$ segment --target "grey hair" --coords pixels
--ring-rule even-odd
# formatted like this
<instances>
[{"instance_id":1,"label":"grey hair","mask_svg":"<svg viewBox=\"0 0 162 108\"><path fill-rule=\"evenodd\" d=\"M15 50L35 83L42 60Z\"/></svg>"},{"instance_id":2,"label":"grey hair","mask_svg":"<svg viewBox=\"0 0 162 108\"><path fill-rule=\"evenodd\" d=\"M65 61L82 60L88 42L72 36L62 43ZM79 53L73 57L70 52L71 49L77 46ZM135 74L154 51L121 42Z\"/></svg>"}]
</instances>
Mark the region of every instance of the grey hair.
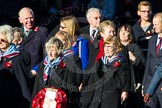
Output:
<instances>
[{"instance_id":1,"label":"grey hair","mask_svg":"<svg viewBox=\"0 0 162 108\"><path fill-rule=\"evenodd\" d=\"M34 13L32 9L28 7L24 7L21 9L20 10L18 14L19 16L19 18L24 10L28 10L33 16L34 18Z\"/></svg>"},{"instance_id":2,"label":"grey hair","mask_svg":"<svg viewBox=\"0 0 162 108\"><path fill-rule=\"evenodd\" d=\"M86 18L89 18L90 17L92 12L97 12L101 13L99 9L97 8L89 8L86 13Z\"/></svg>"},{"instance_id":3,"label":"grey hair","mask_svg":"<svg viewBox=\"0 0 162 108\"><path fill-rule=\"evenodd\" d=\"M11 26L9 25L1 25L0 28L0 34L1 34L5 35L9 43L11 43L14 37L13 34L13 30Z\"/></svg>"},{"instance_id":4,"label":"grey hair","mask_svg":"<svg viewBox=\"0 0 162 108\"><path fill-rule=\"evenodd\" d=\"M63 52L63 44L61 40L55 37L51 37L46 43L45 45L46 51L50 48L56 48L58 56L59 54L60 56Z\"/></svg>"},{"instance_id":5,"label":"grey hair","mask_svg":"<svg viewBox=\"0 0 162 108\"><path fill-rule=\"evenodd\" d=\"M160 22L162 23L162 12L159 12L155 14L153 18L159 17Z\"/></svg>"}]
</instances>

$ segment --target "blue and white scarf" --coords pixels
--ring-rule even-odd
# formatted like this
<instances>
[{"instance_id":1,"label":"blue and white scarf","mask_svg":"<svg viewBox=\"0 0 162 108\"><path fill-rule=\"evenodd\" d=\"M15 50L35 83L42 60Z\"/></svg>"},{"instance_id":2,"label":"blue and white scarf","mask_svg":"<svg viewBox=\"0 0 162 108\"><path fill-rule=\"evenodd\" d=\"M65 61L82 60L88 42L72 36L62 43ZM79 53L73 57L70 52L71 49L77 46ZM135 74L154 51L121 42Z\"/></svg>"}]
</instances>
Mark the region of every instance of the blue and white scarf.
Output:
<instances>
[{"instance_id":1,"label":"blue and white scarf","mask_svg":"<svg viewBox=\"0 0 162 108\"><path fill-rule=\"evenodd\" d=\"M119 56L117 55L113 55L110 59L109 61L107 56L102 56L101 59L104 65L105 64L110 65L111 63L119 59Z\"/></svg>"},{"instance_id":2,"label":"blue and white scarf","mask_svg":"<svg viewBox=\"0 0 162 108\"><path fill-rule=\"evenodd\" d=\"M20 52L21 51L17 50L16 45L12 44L11 44L8 49L4 52L0 51L0 62L2 57L5 58L5 59L14 57L20 54Z\"/></svg>"},{"instance_id":3,"label":"blue and white scarf","mask_svg":"<svg viewBox=\"0 0 162 108\"><path fill-rule=\"evenodd\" d=\"M47 55L44 61L44 66L45 64L44 71L44 76L43 74L45 84L46 84L48 77L51 73L50 69L55 67L59 65L62 59L62 57L57 57L54 61L53 59L52 63Z\"/></svg>"},{"instance_id":4,"label":"blue and white scarf","mask_svg":"<svg viewBox=\"0 0 162 108\"><path fill-rule=\"evenodd\" d=\"M66 50L63 52L63 56L60 56L56 58L56 59L51 62L48 56L47 55L44 61L44 66L45 64L44 71L44 76L43 74L45 85L48 79L48 77L51 73L50 69L55 67L59 65L65 58L66 60L66 56L67 57L74 55L74 52L71 50Z\"/></svg>"},{"instance_id":5,"label":"blue and white scarf","mask_svg":"<svg viewBox=\"0 0 162 108\"><path fill-rule=\"evenodd\" d=\"M115 61L121 60L119 61L121 62L125 62L126 61L124 57L124 54L122 53L118 53L117 55L113 55L110 59L109 61L107 56L102 56L101 59L104 65L105 64L110 65L111 64Z\"/></svg>"}]
</instances>

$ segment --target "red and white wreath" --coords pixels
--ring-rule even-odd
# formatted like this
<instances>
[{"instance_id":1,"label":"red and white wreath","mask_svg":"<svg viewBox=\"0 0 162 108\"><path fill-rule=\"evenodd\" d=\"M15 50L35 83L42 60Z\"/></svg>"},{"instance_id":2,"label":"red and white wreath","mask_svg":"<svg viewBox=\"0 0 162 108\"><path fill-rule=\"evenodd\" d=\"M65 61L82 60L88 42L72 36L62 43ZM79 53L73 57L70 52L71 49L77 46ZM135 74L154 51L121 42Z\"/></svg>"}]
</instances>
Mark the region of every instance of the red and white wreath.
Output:
<instances>
[{"instance_id":1,"label":"red and white wreath","mask_svg":"<svg viewBox=\"0 0 162 108\"><path fill-rule=\"evenodd\" d=\"M67 104L67 96L65 92L63 90L59 89L55 89L54 87L49 87L51 88L44 88L38 92L36 96L34 98L32 102L32 108L66 108Z\"/></svg>"}]
</instances>

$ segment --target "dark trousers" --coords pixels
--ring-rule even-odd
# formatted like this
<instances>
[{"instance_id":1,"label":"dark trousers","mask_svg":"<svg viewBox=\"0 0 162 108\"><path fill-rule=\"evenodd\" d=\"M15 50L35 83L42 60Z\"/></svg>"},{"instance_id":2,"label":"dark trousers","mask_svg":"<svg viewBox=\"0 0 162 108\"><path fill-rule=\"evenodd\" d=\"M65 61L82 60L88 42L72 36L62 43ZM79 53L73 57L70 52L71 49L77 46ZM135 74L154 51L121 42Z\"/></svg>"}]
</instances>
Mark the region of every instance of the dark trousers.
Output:
<instances>
[{"instance_id":1,"label":"dark trousers","mask_svg":"<svg viewBox=\"0 0 162 108\"><path fill-rule=\"evenodd\" d=\"M141 91L135 91L137 92L133 92L129 93L128 99L126 100L123 107L121 108L145 108L144 105L143 98L141 94Z\"/></svg>"}]
</instances>

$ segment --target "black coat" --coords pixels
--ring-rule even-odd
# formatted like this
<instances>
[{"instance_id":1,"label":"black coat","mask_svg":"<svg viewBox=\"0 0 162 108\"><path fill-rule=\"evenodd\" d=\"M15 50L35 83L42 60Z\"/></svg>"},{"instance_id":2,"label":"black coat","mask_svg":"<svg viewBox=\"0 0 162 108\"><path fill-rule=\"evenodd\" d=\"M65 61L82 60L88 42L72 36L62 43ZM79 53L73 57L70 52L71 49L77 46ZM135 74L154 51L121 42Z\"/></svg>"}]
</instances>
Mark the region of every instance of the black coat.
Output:
<instances>
[{"instance_id":1,"label":"black coat","mask_svg":"<svg viewBox=\"0 0 162 108\"><path fill-rule=\"evenodd\" d=\"M120 104L120 96L121 91L125 91L128 92L129 90L129 84L128 80L129 75L127 71L128 71L128 67L127 63L121 63L123 64L119 67L116 67L116 68L111 65L107 66L102 63L101 58L93 67L93 68L89 74L90 74L88 81L83 82L84 87L83 88L81 101L82 105L82 108L119 108Z\"/></svg>"},{"instance_id":2,"label":"black coat","mask_svg":"<svg viewBox=\"0 0 162 108\"><path fill-rule=\"evenodd\" d=\"M146 59L148 47L148 39L146 39L147 35L147 33L146 32L150 32L150 35L152 35L153 31L153 24L150 25L146 31L145 33L143 30L140 25L140 22L138 21L132 26L134 27L132 27L136 42L142 49L145 57Z\"/></svg>"},{"instance_id":3,"label":"black coat","mask_svg":"<svg viewBox=\"0 0 162 108\"><path fill-rule=\"evenodd\" d=\"M10 58L6 59L2 58L2 59L0 62L0 97L1 106L2 106L5 108L27 108L29 107L29 103L31 100L31 92L28 85L30 81L29 77L30 75L30 57L27 53L23 52L21 52L20 55ZM5 67L4 63L8 62L7 61L11 62L12 66L11 68Z\"/></svg>"},{"instance_id":4,"label":"black coat","mask_svg":"<svg viewBox=\"0 0 162 108\"><path fill-rule=\"evenodd\" d=\"M144 73L145 65L145 58L141 48L137 44L133 43L131 45L130 43L127 47L127 51L131 51L134 55L136 58L135 62L131 62L131 63L133 67L133 72L135 76L135 80L136 84L138 83L142 83Z\"/></svg>"},{"instance_id":5,"label":"black coat","mask_svg":"<svg viewBox=\"0 0 162 108\"><path fill-rule=\"evenodd\" d=\"M38 92L39 91L45 87L49 87L54 86L56 88L60 88L66 92L68 101L68 105L67 108L77 108L78 100L79 102L78 93L79 89L78 88L81 82L81 78L82 76L81 71L82 73L81 66L81 61L79 57L75 56L71 56L67 58L64 61L66 65L65 69L59 66L58 66L55 68L51 69L51 74L48 80L48 84L46 86L44 83L43 73L44 67L43 62L40 63L38 68L39 68L36 76L34 88L32 98L34 98L34 97Z\"/></svg>"},{"instance_id":6,"label":"black coat","mask_svg":"<svg viewBox=\"0 0 162 108\"><path fill-rule=\"evenodd\" d=\"M34 66L43 60L45 56L43 55L45 55L44 48L45 42L46 42L48 37L48 33L47 29L46 29L42 27L38 27L38 31L36 28L34 31L34 29L29 33L27 38L24 40L23 41L21 45L24 50L30 54L31 58L31 64L32 68ZM22 28L23 30L23 27Z\"/></svg>"}]
</instances>

